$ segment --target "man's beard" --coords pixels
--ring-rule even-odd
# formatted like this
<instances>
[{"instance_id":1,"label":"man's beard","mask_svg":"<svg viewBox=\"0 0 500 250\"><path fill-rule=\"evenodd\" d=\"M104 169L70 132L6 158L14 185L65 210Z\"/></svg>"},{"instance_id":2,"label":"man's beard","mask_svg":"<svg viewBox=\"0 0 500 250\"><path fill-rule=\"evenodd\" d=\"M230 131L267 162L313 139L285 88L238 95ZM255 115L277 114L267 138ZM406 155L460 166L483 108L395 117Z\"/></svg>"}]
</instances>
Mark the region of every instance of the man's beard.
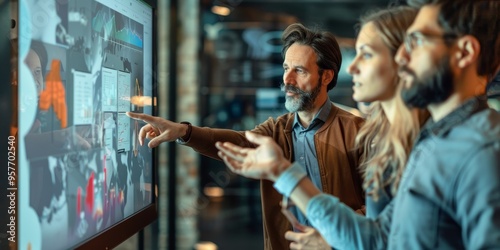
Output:
<instances>
[{"instance_id":1,"label":"man's beard","mask_svg":"<svg viewBox=\"0 0 500 250\"><path fill-rule=\"evenodd\" d=\"M288 85L282 84L280 89L285 92L291 92L297 94L297 96L286 96L285 107L289 112L308 111L312 110L314 108L314 104L318 95L319 95L321 88L321 77L318 82L317 87L310 92L304 91L292 85Z\"/></svg>"},{"instance_id":2,"label":"man's beard","mask_svg":"<svg viewBox=\"0 0 500 250\"><path fill-rule=\"evenodd\" d=\"M425 108L431 104L438 104L444 102L452 93L454 89L453 84L453 76L449 64L449 60L447 56L445 56L438 62L437 69L419 79L414 72L405 66L400 67L400 71L403 71L412 76L413 82L409 88L403 88L401 92L402 99L408 107Z\"/></svg>"}]
</instances>

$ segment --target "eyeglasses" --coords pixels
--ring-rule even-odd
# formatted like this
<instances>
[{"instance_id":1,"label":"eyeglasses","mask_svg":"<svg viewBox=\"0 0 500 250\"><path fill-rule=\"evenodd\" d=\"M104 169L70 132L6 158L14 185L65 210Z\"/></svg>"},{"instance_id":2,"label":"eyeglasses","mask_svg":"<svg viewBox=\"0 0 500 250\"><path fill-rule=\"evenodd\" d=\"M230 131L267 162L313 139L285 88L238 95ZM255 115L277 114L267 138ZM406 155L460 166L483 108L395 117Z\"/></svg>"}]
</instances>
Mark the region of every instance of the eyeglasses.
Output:
<instances>
[{"instance_id":1,"label":"eyeglasses","mask_svg":"<svg viewBox=\"0 0 500 250\"><path fill-rule=\"evenodd\" d=\"M281 204L281 211L292 225L292 226L294 229L295 230L301 231L303 232L305 228L304 229L304 225L301 224L294 215L289 209L290 208L294 206L294 205L290 200L289 202L289 198L285 196L284 195Z\"/></svg>"},{"instance_id":2,"label":"eyeglasses","mask_svg":"<svg viewBox=\"0 0 500 250\"><path fill-rule=\"evenodd\" d=\"M450 33L440 34L424 34L420 32L413 32L405 36L404 42L405 48L407 53L411 53L414 48L422 46L431 39L442 39L446 41L451 41L457 38L459 36L458 35Z\"/></svg>"}]
</instances>

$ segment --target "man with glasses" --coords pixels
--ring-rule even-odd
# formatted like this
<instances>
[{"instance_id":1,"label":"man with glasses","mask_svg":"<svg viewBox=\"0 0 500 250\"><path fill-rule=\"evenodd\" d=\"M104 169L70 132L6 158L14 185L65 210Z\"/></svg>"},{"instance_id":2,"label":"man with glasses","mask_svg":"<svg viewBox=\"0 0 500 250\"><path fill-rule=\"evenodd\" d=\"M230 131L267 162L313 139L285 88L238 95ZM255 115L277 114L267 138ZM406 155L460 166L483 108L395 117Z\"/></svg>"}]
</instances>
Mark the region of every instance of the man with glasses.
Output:
<instances>
[{"instance_id":1,"label":"man with glasses","mask_svg":"<svg viewBox=\"0 0 500 250\"><path fill-rule=\"evenodd\" d=\"M486 0L436 0L422 7L412 26L408 29L404 47L400 47L395 59L400 67L400 77L407 83L402 92L402 98L408 106L428 109L432 117L422 130L416 142L405 170L392 216L389 246L400 249L406 246L415 246L426 249L444 248L459 249L500 248L500 115L487 106L486 86L495 76L500 66L500 19L500 1Z\"/></svg>"},{"instance_id":2,"label":"man with glasses","mask_svg":"<svg viewBox=\"0 0 500 250\"><path fill-rule=\"evenodd\" d=\"M400 76L405 81L402 96L408 106L428 109L432 117L422 129L411 153L396 196L375 220L355 215L335 197L321 193L312 186L299 183L303 176L298 176L292 164L283 160L277 147L267 138L251 134L252 141L260 145L255 151L222 151L221 154L228 165L237 164L238 170L251 172L255 176L265 176L258 173L268 173L275 181L297 183L281 193L292 194L292 199L303 208L312 224L334 248L347 249L500 249L500 114L487 106L486 87L500 69L500 1L489 0L415 0L410 3L421 8L415 20L408 30L404 45L400 46L396 56ZM263 166L277 166L270 169L263 169Z\"/></svg>"}]
</instances>

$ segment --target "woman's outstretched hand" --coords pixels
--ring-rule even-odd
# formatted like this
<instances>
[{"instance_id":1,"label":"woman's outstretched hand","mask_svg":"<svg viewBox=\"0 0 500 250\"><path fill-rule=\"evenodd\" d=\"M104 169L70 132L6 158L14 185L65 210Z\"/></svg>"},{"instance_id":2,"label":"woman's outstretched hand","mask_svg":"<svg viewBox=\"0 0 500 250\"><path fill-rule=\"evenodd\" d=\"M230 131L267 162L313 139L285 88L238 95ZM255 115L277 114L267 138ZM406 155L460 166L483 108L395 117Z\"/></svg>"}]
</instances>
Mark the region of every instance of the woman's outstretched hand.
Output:
<instances>
[{"instance_id":1,"label":"woman's outstretched hand","mask_svg":"<svg viewBox=\"0 0 500 250\"><path fill-rule=\"evenodd\" d=\"M270 137L260 135L247 131L245 135L249 141L258 146L257 148L244 148L228 142L217 142L216 146L219 150L218 154L228 167L235 173L249 178L260 179L265 179L275 181L283 171L292 164L284 158L282 150L276 142Z\"/></svg>"}]
</instances>

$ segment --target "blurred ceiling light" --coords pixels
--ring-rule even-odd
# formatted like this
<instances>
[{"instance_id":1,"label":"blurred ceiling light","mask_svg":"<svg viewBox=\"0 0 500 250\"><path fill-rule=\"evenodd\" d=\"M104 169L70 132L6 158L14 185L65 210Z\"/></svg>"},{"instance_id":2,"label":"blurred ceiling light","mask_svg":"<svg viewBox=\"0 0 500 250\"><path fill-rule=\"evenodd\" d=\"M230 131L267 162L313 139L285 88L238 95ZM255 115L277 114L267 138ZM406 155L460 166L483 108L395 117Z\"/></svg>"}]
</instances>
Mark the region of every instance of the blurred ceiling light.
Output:
<instances>
[{"instance_id":1,"label":"blurred ceiling light","mask_svg":"<svg viewBox=\"0 0 500 250\"><path fill-rule=\"evenodd\" d=\"M208 241L204 241L197 243L195 246L195 250L216 250L218 249L217 245L212 242Z\"/></svg>"},{"instance_id":2,"label":"blurred ceiling light","mask_svg":"<svg viewBox=\"0 0 500 250\"><path fill-rule=\"evenodd\" d=\"M222 188L218 187L204 187L204 194L209 197L214 198L223 197L224 195L224 190Z\"/></svg>"},{"instance_id":3,"label":"blurred ceiling light","mask_svg":"<svg viewBox=\"0 0 500 250\"><path fill-rule=\"evenodd\" d=\"M222 6L214 5L211 10L213 13L219 15L224 16L228 16L230 14L231 10L227 7Z\"/></svg>"}]
</instances>

